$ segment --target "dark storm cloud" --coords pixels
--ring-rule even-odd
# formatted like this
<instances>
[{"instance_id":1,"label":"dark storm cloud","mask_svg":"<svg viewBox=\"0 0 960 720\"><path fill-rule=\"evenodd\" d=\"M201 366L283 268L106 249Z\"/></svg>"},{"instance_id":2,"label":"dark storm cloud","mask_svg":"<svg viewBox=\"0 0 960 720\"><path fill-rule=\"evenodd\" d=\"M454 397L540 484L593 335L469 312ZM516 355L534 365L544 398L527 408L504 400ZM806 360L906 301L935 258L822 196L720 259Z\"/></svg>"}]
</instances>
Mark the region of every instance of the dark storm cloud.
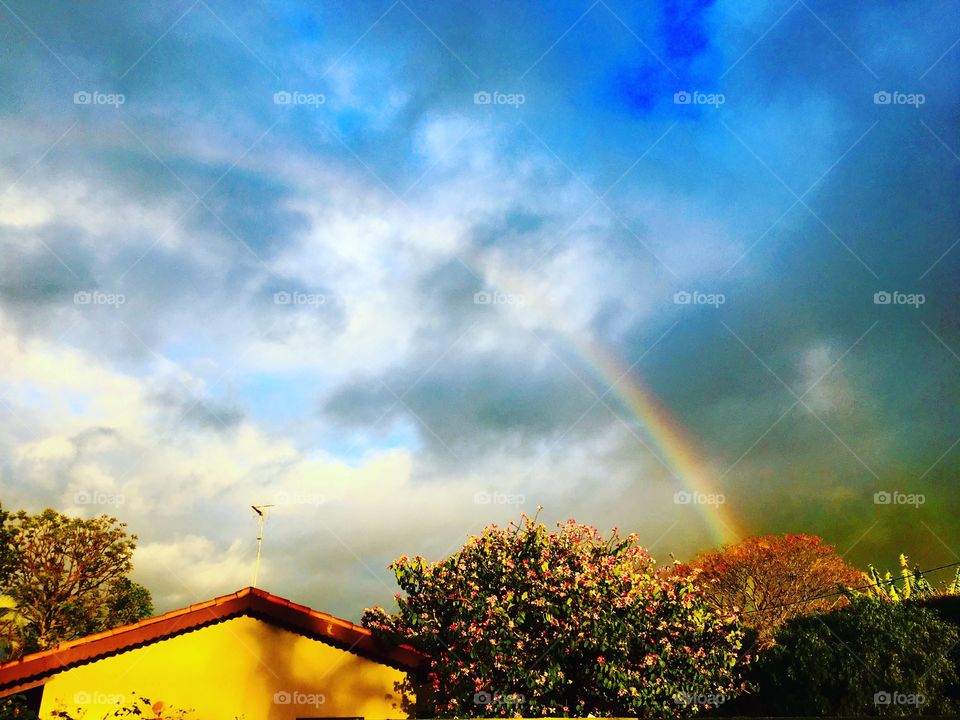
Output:
<instances>
[{"instance_id":1,"label":"dark storm cloud","mask_svg":"<svg viewBox=\"0 0 960 720\"><path fill-rule=\"evenodd\" d=\"M115 428L96 426L84 430L72 437L71 440L76 449L76 456L78 460L83 453L97 448L114 440L119 436Z\"/></svg>"},{"instance_id":2,"label":"dark storm cloud","mask_svg":"<svg viewBox=\"0 0 960 720\"><path fill-rule=\"evenodd\" d=\"M226 253L242 257L251 254L264 260L294 242L309 225L303 215L289 208L293 196L292 189L276 177L238 167L231 161L215 159L204 160L189 156L173 142L144 148L132 135L119 135L124 147L112 148L91 147L84 142L74 143L50 161L51 169L44 171L47 176L56 173L83 177L90 181L89 196L90 203L133 202L150 209L172 207L174 212L165 231L202 237L208 244L212 238L222 242ZM165 156L162 161L153 155L155 151Z\"/></svg>"},{"instance_id":3,"label":"dark storm cloud","mask_svg":"<svg viewBox=\"0 0 960 720\"><path fill-rule=\"evenodd\" d=\"M472 235L473 242L480 248L485 249L492 246L517 244L526 240L544 226L545 218L522 207L516 207L506 211L501 217L489 221L474 228Z\"/></svg>"},{"instance_id":4,"label":"dark storm cloud","mask_svg":"<svg viewBox=\"0 0 960 720\"><path fill-rule=\"evenodd\" d=\"M245 419L245 412L237 406L224 399L200 396L189 392L181 386L172 386L156 393L150 400L165 413L171 422L182 423L201 429L220 432L233 429Z\"/></svg>"},{"instance_id":5,"label":"dark storm cloud","mask_svg":"<svg viewBox=\"0 0 960 720\"><path fill-rule=\"evenodd\" d=\"M384 426L399 418L414 419L421 437L439 456L446 456L450 447L459 453L472 455L506 445L519 446L564 434L580 419L579 434L611 419L605 412L597 411L591 390L581 385L560 362L551 358L535 369L525 358L497 353L463 353L454 349L439 363L436 355L426 354L394 373L369 381L358 382L339 389L323 402L322 412L343 423L365 425L379 420Z\"/></svg>"},{"instance_id":6,"label":"dark storm cloud","mask_svg":"<svg viewBox=\"0 0 960 720\"><path fill-rule=\"evenodd\" d=\"M303 215L284 208L284 204L289 198L288 190L276 182L262 176L256 176L234 170L224 176L204 199L204 207L196 213L202 219L196 224L210 233L227 231L229 238L244 244L260 257L266 257L271 253L280 251L286 244L296 241L298 233L307 229L308 224Z\"/></svg>"},{"instance_id":7,"label":"dark storm cloud","mask_svg":"<svg viewBox=\"0 0 960 720\"><path fill-rule=\"evenodd\" d=\"M91 282L90 258L83 253L77 230L55 226L27 229L0 226L0 304L15 306L23 312L43 309L55 304L71 301L74 293L84 285Z\"/></svg>"}]
</instances>

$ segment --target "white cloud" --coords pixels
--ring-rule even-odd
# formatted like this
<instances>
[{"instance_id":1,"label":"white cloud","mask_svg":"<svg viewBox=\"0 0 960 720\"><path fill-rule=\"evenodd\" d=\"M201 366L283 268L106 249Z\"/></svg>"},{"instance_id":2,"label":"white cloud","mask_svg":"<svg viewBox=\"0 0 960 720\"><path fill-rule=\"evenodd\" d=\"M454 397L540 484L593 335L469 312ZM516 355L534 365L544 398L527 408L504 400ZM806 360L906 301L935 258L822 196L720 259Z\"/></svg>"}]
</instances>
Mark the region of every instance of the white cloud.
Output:
<instances>
[{"instance_id":1,"label":"white cloud","mask_svg":"<svg viewBox=\"0 0 960 720\"><path fill-rule=\"evenodd\" d=\"M840 361L841 351L829 343L822 343L805 349L798 362L798 393L804 395L804 402L812 408L814 412L827 414L848 412L852 409L855 397L853 386Z\"/></svg>"},{"instance_id":2,"label":"white cloud","mask_svg":"<svg viewBox=\"0 0 960 720\"><path fill-rule=\"evenodd\" d=\"M32 201L0 208L6 223L38 227L55 221L90 234L88 252L107 283L129 266L116 260L123 252L137 257L163 236L155 251L173 255L204 280L173 287L167 302L152 301L140 315L126 314L86 315L69 306L67 316L87 331L85 345L65 325L28 341L0 332L0 392L29 430L0 429L0 453L11 458L8 502L35 510L46 504L79 514L110 513L123 519L142 539L136 557L137 575L154 593L161 610L236 589L251 579L255 531L249 505L285 501L270 513L264 585L277 592L299 586L333 609L353 608L390 597L385 562L403 553L446 554L489 521L514 519L544 502L548 521L572 514L597 523L641 508L653 536L669 527L670 513L648 511L671 486L662 469L617 420L586 432L581 425L558 447L509 439L466 467L430 456L415 442L375 444L361 455L342 441L342 430L310 410L291 411L283 428L250 412L228 428L179 422L179 407L158 407L157 395L172 387L187 401L236 400L240 408L260 400L300 401L309 393L420 361L423 340L440 324L420 285L430 272L458 258L490 285L505 292L529 293L531 303L515 313L495 312L477 318L476 331L458 345L457 353L500 350L542 367L553 356L528 330L588 335L593 318L607 304L621 304L631 324L652 316L666 286L656 263L608 254L602 239L623 229L604 211L593 212L566 237L561 235L595 199L546 154L517 156L503 143L499 128L456 114L427 118L416 140L428 173L403 202L364 172L330 171L303 159L250 154L242 168L291 183L294 197L287 205L310 223L266 258L266 269L244 248L174 224L182 210L125 196L121 188L89 207L89 185L68 179L50 188L27 186L15 197ZM471 235L479 224L496 223L518 208L543 221L543 227L513 241L477 248ZM279 309L266 291L285 284L331 295L342 324L309 308ZM131 343L135 332L149 347L133 362L99 340L113 331ZM679 230L707 243L716 227L705 220L684 222ZM477 491L524 498L524 503L476 503ZM669 211L659 211L656 242L669 245ZM244 396L246 382L271 381L271 386ZM450 347L463 329L455 335L433 340ZM79 502L85 496L105 498L104 504ZM203 157L222 160L220 146ZM539 257L556 240L557 251ZM412 418L415 432L428 433Z\"/></svg>"},{"instance_id":3,"label":"white cloud","mask_svg":"<svg viewBox=\"0 0 960 720\"><path fill-rule=\"evenodd\" d=\"M135 578L153 591L155 604L160 608L170 609L202 601L231 592L251 584L254 566L240 539L225 545L206 536L187 535L177 540L142 544L135 552Z\"/></svg>"}]
</instances>

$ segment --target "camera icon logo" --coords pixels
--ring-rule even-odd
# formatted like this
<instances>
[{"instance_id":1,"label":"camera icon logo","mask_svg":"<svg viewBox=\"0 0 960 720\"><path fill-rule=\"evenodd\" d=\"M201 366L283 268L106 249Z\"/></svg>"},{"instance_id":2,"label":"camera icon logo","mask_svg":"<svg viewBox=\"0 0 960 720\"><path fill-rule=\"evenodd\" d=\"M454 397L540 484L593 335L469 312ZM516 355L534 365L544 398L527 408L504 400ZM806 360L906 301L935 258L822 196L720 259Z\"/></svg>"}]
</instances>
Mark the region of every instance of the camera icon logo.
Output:
<instances>
[{"instance_id":1,"label":"camera icon logo","mask_svg":"<svg viewBox=\"0 0 960 720\"><path fill-rule=\"evenodd\" d=\"M292 94L288 91L278 91L273 94L273 100L274 104L279 105L290 105L292 102Z\"/></svg>"},{"instance_id":2,"label":"camera icon logo","mask_svg":"<svg viewBox=\"0 0 960 720\"><path fill-rule=\"evenodd\" d=\"M473 701L475 705L490 705L492 702L492 696L490 692L485 691L481 691L474 694Z\"/></svg>"},{"instance_id":3,"label":"camera icon logo","mask_svg":"<svg viewBox=\"0 0 960 720\"><path fill-rule=\"evenodd\" d=\"M685 491L677 491L674 495L674 503L683 505L687 504L691 504L692 500L692 493Z\"/></svg>"},{"instance_id":4,"label":"camera icon logo","mask_svg":"<svg viewBox=\"0 0 960 720\"><path fill-rule=\"evenodd\" d=\"M874 694L874 705L890 705L892 701L892 697L890 693L886 691L881 691Z\"/></svg>"},{"instance_id":5,"label":"camera icon logo","mask_svg":"<svg viewBox=\"0 0 960 720\"><path fill-rule=\"evenodd\" d=\"M491 104L492 100L492 96L490 92L486 91L479 91L474 94L474 104L479 105L487 105Z\"/></svg>"},{"instance_id":6,"label":"camera icon logo","mask_svg":"<svg viewBox=\"0 0 960 720\"><path fill-rule=\"evenodd\" d=\"M692 96L690 92L684 91L679 91L674 94L673 98L674 104L681 105L687 105L691 104L692 100Z\"/></svg>"},{"instance_id":7,"label":"camera icon logo","mask_svg":"<svg viewBox=\"0 0 960 720\"><path fill-rule=\"evenodd\" d=\"M292 701L292 697L291 693L287 691L282 690L275 693L273 697L274 704L279 705L289 705Z\"/></svg>"},{"instance_id":8,"label":"camera icon logo","mask_svg":"<svg viewBox=\"0 0 960 720\"><path fill-rule=\"evenodd\" d=\"M290 292L285 291L275 292L273 298L275 304L280 305L287 305L291 304L292 297Z\"/></svg>"},{"instance_id":9,"label":"camera icon logo","mask_svg":"<svg viewBox=\"0 0 960 720\"><path fill-rule=\"evenodd\" d=\"M91 303L92 297L90 291L79 291L74 294L74 304L81 305L87 305Z\"/></svg>"},{"instance_id":10,"label":"camera icon logo","mask_svg":"<svg viewBox=\"0 0 960 720\"><path fill-rule=\"evenodd\" d=\"M892 494L887 491L881 491L874 493L874 503L880 505L887 505L891 504L892 500Z\"/></svg>"},{"instance_id":11,"label":"camera icon logo","mask_svg":"<svg viewBox=\"0 0 960 720\"><path fill-rule=\"evenodd\" d=\"M892 100L892 94L887 91L879 91L874 94L873 98L876 105L887 105L891 104Z\"/></svg>"},{"instance_id":12,"label":"camera icon logo","mask_svg":"<svg viewBox=\"0 0 960 720\"><path fill-rule=\"evenodd\" d=\"M890 292L886 291L878 291L873 295L874 304L879 305L887 305L891 304L892 296Z\"/></svg>"},{"instance_id":13,"label":"camera icon logo","mask_svg":"<svg viewBox=\"0 0 960 720\"><path fill-rule=\"evenodd\" d=\"M692 294L687 291L679 291L674 293L673 300L675 304L683 305L690 304L692 300Z\"/></svg>"},{"instance_id":14,"label":"camera icon logo","mask_svg":"<svg viewBox=\"0 0 960 720\"><path fill-rule=\"evenodd\" d=\"M74 494L74 503L78 505L84 505L91 504L92 500L91 494L86 491L81 491Z\"/></svg>"},{"instance_id":15,"label":"camera icon logo","mask_svg":"<svg viewBox=\"0 0 960 720\"><path fill-rule=\"evenodd\" d=\"M491 293L486 291L481 291L474 293L474 303L480 305L488 305L493 303L493 297Z\"/></svg>"},{"instance_id":16,"label":"camera icon logo","mask_svg":"<svg viewBox=\"0 0 960 720\"><path fill-rule=\"evenodd\" d=\"M90 92L84 91L79 91L73 94L73 98L74 104L81 105L88 105L92 103L92 96Z\"/></svg>"}]
</instances>

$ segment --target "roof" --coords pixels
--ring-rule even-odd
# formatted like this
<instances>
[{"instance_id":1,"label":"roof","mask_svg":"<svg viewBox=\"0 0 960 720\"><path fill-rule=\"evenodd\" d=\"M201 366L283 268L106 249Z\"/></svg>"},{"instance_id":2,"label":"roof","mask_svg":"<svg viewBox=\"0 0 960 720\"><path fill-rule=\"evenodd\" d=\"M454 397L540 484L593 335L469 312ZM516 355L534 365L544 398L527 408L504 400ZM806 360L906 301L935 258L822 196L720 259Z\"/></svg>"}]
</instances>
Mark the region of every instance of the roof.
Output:
<instances>
[{"instance_id":1,"label":"roof","mask_svg":"<svg viewBox=\"0 0 960 720\"><path fill-rule=\"evenodd\" d=\"M389 647L375 638L369 629L279 597L260 589L248 587L237 592L79 639L62 643L54 648L24 656L17 660L0 664L0 698L43 684L53 674L108 656L114 655L236 617L249 616L318 640L404 671L415 672L425 667L427 656L408 645Z\"/></svg>"}]
</instances>

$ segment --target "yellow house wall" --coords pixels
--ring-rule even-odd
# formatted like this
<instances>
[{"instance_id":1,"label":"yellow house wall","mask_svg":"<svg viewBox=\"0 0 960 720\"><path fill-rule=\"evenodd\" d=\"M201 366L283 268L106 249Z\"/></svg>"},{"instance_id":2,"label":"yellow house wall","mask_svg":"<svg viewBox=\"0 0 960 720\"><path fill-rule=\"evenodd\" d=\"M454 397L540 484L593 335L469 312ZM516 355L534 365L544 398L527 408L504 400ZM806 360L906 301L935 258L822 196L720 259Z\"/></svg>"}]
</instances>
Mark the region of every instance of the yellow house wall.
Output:
<instances>
[{"instance_id":1,"label":"yellow house wall","mask_svg":"<svg viewBox=\"0 0 960 720\"><path fill-rule=\"evenodd\" d=\"M116 701L130 702L136 695L164 701L167 707L194 708L197 720L292 720L296 718L329 717L405 718L394 684L406 677L403 672L249 617L239 617L62 672L46 683L42 699L41 718L47 718L52 709L83 707L88 719L98 718L117 708Z\"/></svg>"}]
</instances>

